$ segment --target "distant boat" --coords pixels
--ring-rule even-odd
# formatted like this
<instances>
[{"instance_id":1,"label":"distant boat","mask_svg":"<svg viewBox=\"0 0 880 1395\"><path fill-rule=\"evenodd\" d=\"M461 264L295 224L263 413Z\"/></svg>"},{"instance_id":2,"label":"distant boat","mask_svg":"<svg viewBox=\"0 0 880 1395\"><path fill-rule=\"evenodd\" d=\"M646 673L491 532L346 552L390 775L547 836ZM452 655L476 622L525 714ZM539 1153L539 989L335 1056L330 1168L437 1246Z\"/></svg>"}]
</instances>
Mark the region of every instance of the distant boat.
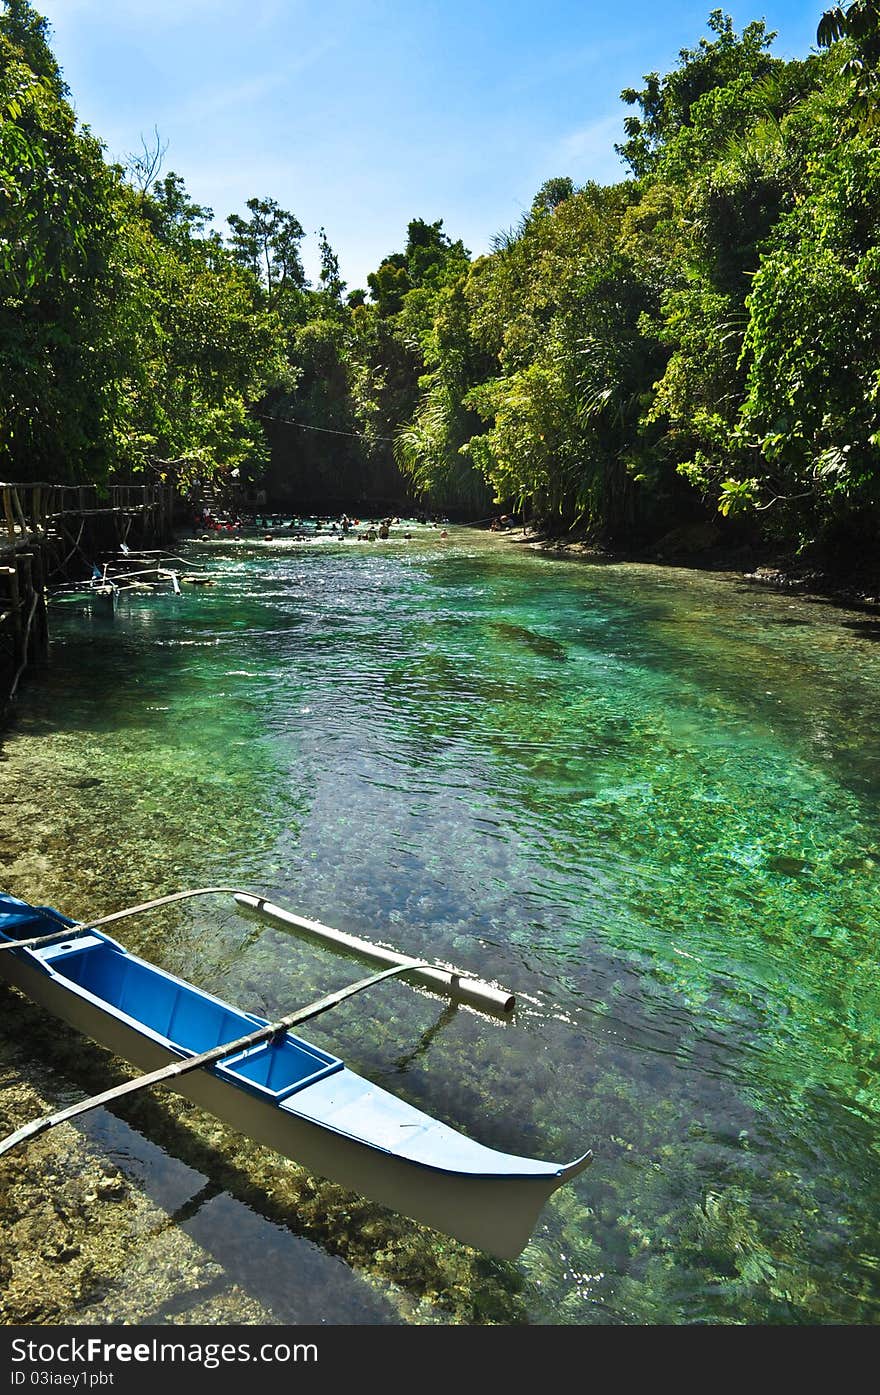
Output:
<instances>
[{"instance_id":1,"label":"distant boat","mask_svg":"<svg viewBox=\"0 0 880 1395\"><path fill-rule=\"evenodd\" d=\"M72 583L67 583L52 589L47 598L53 604L59 601L83 604L92 604L101 611L115 613L120 598L120 588L116 581L103 572L94 567L92 575L88 580Z\"/></svg>"},{"instance_id":2,"label":"distant boat","mask_svg":"<svg viewBox=\"0 0 880 1395\"><path fill-rule=\"evenodd\" d=\"M130 953L121 944L52 910L0 893L0 974L34 1001L137 1067L163 1076L173 1088L256 1141L377 1202L471 1245L510 1260L525 1247L543 1206L556 1189L581 1172L592 1161L590 1152L565 1165L502 1153L478 1143L347 1069L341 1060L286 1030L286 1026L246 1013ZM0 1152L74 1114L154 1082L152 1074L21 1129L0 1144ZM296 1021L315 1016L381 978L411 971L398 964L291 1015ZM16 947L18 940L39 942Z\"/></svg>"}]
</instances>

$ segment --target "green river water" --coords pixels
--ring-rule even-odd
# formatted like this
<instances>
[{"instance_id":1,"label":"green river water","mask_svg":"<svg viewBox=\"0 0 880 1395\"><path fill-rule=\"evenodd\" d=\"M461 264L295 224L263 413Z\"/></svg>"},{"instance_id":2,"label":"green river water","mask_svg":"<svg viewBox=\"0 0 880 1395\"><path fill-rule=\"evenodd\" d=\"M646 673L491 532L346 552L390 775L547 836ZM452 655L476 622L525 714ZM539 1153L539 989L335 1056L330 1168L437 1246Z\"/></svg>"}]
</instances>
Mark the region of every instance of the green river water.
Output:
<instances>
[{"instance_id":1,"label":"green river water","mask_svg":"<svg viewBox=\"0 0 880 1395\"><path fill-rule=\"evenodd\" d=\"M880 1000L876 975L880 927L880 630L870 617L692 570L554 560L488 535L415 528L412 542L186 542L185 556L218 574L214 587L125 598L114 619L68 604L54 606L52 666L26 684L0 759L0 880L7 891L87 918L192 885L251 887L306 916L470 969L518 992L520 1009L507 1026L391 982L311 1025L305 1034L374 1080L495 1147L564 1160L592 1147L594 1165L553 1197L519 1261L498 1263L313 1178L168 1097L81 1121L77 1138L126 1192L89 1283L59 1293L54 1320L127 1322L612 1323L875 1323L880 1301ZM242 1007L272 1016L361 974L360 967L242 915L217 898L126 923L117 933L132 948ZM102 1086L108 1057L46 1026L8 990L0 1006L20 1049L11 1076L26 1083L34 1061L50 1105ZM34 1145L52 1177L72 1168L68 1127ZM35 1280L51 1286L64 1267L55 1253L33 1259ZM69 1245L81 1248L91 1222L70 1203Z\"/></svg>"}]
</instances>

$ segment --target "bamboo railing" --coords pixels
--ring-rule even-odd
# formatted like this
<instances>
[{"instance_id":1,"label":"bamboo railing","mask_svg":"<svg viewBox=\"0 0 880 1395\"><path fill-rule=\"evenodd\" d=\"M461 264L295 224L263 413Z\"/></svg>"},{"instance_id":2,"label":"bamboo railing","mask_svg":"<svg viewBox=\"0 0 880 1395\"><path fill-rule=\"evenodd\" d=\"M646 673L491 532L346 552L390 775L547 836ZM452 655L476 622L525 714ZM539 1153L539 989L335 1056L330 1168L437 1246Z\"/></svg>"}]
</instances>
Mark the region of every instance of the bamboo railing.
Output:
<instances>
[{"instance_id":1,"label":"bamboo railing","mask_svg":"<svg viewBox=\"0 0 880 1395\"><path fill-rule=\"evenodd\" d=\"M171 522L174 494L173 486L159 483L142 485L114 484L103 488L95 485L64 485L41 483L0 483L7 548L18 541L44 537L66 520L97 516L151 516L156 534L164 533Z\"/></svg>"}]
</instances>

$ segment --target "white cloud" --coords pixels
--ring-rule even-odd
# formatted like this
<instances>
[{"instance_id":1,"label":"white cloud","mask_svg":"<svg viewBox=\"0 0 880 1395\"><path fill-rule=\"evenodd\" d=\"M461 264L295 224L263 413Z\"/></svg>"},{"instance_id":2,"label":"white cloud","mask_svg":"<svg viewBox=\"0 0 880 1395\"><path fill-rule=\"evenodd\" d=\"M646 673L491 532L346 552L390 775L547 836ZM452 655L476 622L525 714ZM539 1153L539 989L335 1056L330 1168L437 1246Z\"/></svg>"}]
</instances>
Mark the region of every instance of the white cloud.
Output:
<instances>
[{"instance_id":1,"label":"white cloud","mask_svg":"<svg viewBox=\"0 0 880 1395\"><path fill-rule=\"evenodd\" d=\"M327 39L273 72L268 72L231 87L213 85L193 92L189 98L174 108L172 115L176 124L200 121L220 113L235 112L239 121L243 111L283 87L296 77L326 57L336 46L336 41Z\"/></svg>"},{"instance_id":2,"label":"white cloud","mask_svg":"<svg viewBox=\"0 0 880 1395\"><path fill-rule=\"evenodd\" d=\"M550 163L557 161L560 174L569 174L577 184L590 180L605 183L619 182L624 175L624 167L613 145L623 139L623 115L617 113L600 118L563 136L552 149Z\"/></svg>"}]
</instances>

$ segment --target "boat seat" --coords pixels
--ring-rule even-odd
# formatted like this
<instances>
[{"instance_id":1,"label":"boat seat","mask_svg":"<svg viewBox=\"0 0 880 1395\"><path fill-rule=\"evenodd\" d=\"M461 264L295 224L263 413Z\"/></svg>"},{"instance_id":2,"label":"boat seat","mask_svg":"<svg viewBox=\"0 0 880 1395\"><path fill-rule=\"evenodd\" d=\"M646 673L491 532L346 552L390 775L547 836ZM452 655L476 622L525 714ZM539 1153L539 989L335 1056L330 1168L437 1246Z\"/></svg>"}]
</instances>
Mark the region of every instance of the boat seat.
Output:
<instances>
[{"instance_id":1,"label":"boat seat","mask_svg":"<svg viewBox=\"0 0 880 1395\"><path fill-rule=\"evenodd\" d=\"M71 934L70 940L63 940L58 943L33 950L35 956L46 962L61 960L71 955L78 954L105 944L104 940L97 936L91 935L76 937L74 929Z\"/></svg>"},{"instance_id":2,"label":"boat seat","mask_svg":"<svg viewBox=\"0 0 880 1395\"><path fill-rule=\"evenodd\" d=\"M344 1067L341 1060L307 1043L286 1035L248 1049L215 1065L216 1072L276 1101L284 1099L318 1080L335 1073Z\"/></svg>"}]
</instances>

